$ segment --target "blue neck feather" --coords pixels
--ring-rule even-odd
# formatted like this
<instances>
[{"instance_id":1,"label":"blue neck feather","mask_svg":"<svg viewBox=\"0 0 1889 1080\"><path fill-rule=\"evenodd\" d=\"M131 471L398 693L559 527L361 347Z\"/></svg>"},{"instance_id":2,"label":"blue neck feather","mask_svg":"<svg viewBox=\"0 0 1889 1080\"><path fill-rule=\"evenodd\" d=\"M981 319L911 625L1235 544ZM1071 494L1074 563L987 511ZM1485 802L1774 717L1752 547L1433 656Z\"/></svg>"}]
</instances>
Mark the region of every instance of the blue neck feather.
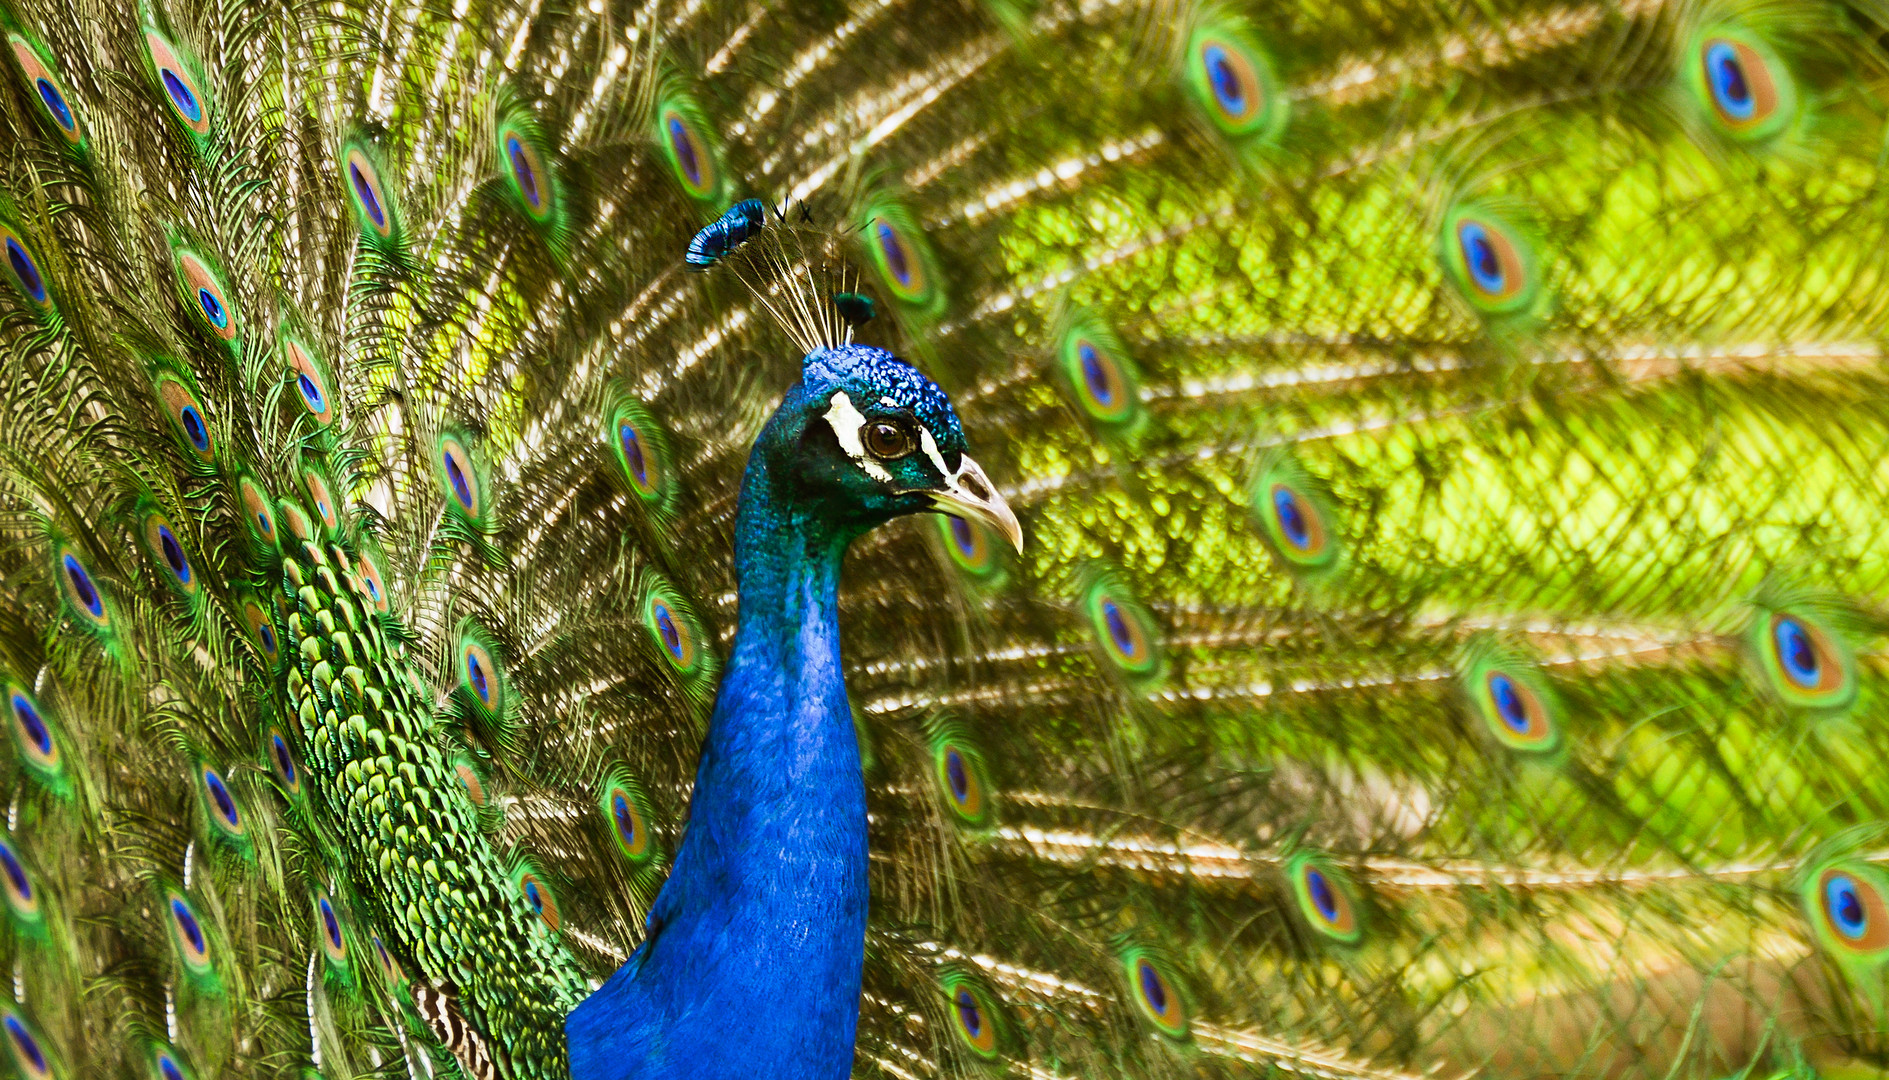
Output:
<instances>
[{"instance_id":1,"label":"blue neck feather","mask_svg":"<svg viewBox=\"0 0 1889 1080\"><path fill-rule=\"evenodd\" d=\"M650 940L566 1020L571 1070L575 1080L650 1080L672 1077L786 1080L843 1080L851 1073L868 901L865 794L856 739L841 668L836 590L845 549L871 522L838 522L774 475L769 461L798 438L797 386L757 443L742 486L734 552L741 600L738 628L699 765L685 838L651 915Z\"/></svg>"}]
</instances>

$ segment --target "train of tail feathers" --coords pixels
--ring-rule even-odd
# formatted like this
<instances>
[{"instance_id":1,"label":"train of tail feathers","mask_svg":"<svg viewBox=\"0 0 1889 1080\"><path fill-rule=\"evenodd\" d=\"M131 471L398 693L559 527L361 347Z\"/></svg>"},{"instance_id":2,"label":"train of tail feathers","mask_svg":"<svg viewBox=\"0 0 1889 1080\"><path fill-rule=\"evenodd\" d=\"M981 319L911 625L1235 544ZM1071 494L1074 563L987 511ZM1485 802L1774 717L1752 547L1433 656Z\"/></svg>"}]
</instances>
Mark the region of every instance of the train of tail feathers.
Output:
<instances>
[{"instance_id":1,"label":"train of tail feathers","mask_svg":"<svg viewBox=\"0 0 1889 1080\"><path fill-rule=\"evenodd\" d=\"M41 1078L533 1080L1291 1077L1300 1080L1863 1080L1889 1063L1889 4L1861 0L0 0L0 801L0 1073Z\"/></svg>"}]
</instances>

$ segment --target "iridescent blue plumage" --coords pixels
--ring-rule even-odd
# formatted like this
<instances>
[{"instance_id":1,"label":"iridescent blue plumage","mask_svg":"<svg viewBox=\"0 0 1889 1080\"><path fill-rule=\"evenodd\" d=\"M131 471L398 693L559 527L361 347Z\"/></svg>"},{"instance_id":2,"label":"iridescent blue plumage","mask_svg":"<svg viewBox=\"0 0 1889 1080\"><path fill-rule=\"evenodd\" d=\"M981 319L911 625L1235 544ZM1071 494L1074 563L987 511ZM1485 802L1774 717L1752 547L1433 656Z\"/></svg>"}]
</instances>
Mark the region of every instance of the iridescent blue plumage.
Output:
<instances>
[{"instance_id":1,"label":"iridescent blue plumage","mask_svg":"<svg viewBox=\"0 0 1889 1080\"><path fill-rule=\"evenodd\" d=\"M762 229L766 223L766 208L760 199L748 199L735 204L714 222L700 230L689 243L685 257L688 268L693 271L706 271L722 258L731 253Z\"/></svg>"},{"instance_id":2,"label":"iridescent blue plumage","mask_svg":"<svg viewBox=\"0 0 1889 1080\"><path fill-rule=\"evenodd\" d=\"M567 1022L571 1072L579 1080L654 1080L662 1077L839 1080L851 1071L867 911L866 788L841 666L837 595L841 563L851 541L898 515L945 508L984 520L1017 539L1016 523L967 454L958 418L939 387L882 349L848 346L816 351L755 443L742 487L734 547L740 604L738 629L698 770L687 833L649 919L649 939Z\"/></svg>"}]
</instances>

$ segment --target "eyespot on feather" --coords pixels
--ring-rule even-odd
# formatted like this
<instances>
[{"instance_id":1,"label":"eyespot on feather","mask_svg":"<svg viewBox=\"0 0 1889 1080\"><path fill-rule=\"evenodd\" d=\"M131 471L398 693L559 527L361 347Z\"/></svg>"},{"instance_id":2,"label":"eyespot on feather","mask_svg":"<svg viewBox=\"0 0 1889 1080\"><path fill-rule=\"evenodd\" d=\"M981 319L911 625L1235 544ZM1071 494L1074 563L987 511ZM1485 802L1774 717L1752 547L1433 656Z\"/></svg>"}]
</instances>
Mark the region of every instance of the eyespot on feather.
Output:
<instances>
[{"instance_id":1,"label":"eyespot on feather","mask_svg":"<svg viewBox=\"0 0 1889 1080\"><path fill-rule=\"evenodd\" d=\"M0 246L4 246L9 278L14 288L36 311L45 312L52 310L52 296L41 264L33 247L19 230L0 220Z\"/></svg>"},{"instance_id":2,"label":"eyespot on feather","mask_svg":"<svg viewBox=\"0 0 1889 1080\"><path fill-rule=\"evenodd\" d=\"M265 734L265 756L268 760L271 773L284 791L292 797L300 795L302 789L301 772L292 747L285 732L279 726L271 725Z\"/></svg>"},{"instance_id":3,"label":"eyespot on feather","mask_svg":"<svg viewBox=\"0 0 1889 1080\"><path fill-rule=\"evenodd\" d=\"M0 1024L6 1028L9 1055L19 1076L24 1080L49 1080L53 1075L51 1065L35 1031L22 1014L11 1007L0 1011Z\"/></svg>"},{"instance_id":4,"label":"eyespot on feather","mask_svg":"<svg viewBox=\"0 0 1889 1080\"><path fill-rule=\"evenodd\" d=\"M330 390L329 382L322 368L317 365L306 347L298 338L284 335L282 342L288 365L290 379L295 396L312 419L325 427L335 419L335 401Z\"/></svg>"},{"instance_id":5,"label":"eyespot on feather","mask_svg":"<svg viewBox=\"0 0 1889 1080\"><path fill-rule=\"evenodd\" d=\"M1769 689L1780 701L1791 707L1822 712L1835 712L1849 707L1856 700L1858 685L1853 652L1834 629L1807 609L1765 610L1758 612L1747 635L1747 644Z\"/></svg>"},{"instance_id":6,"label":"eyespot on feather","mask_svg":"<svg viewBox=\"0 0 1889 1080\"><path fill-rule=\"evenodd\" d=\"M58 726L27 688L17 683L10 682L5 685L12 735L22 763L31 775L58 790L64 786L63 757L59 743Z\"/></svg>"},{"instance_id":7,"label":"eyespot on feather","mask_svg":"<svg viewBox=\"0 0 1889 1080\"><path fill-rule=\"evenodd\" d=\"M1184 1040L1189 1036L1190 1026L1188 1009L1179 985L1164 960L1145 947L1130 946L1120 954L1120 962L1129 993L1140 1015L1152 1024L1159 1033L1171 1039Z\"/></svg>"},{"instance_id":8,"label":"eyespot on feather","mask_svg":"<svg viewBox=\"0 0 1889 1080\"><path fill-rule=\"evenodd\" d=\"M301 473L304 490L309 500L329 537L339 537L342 531L341 508L334 498L330 483L320 470L310 464L304 464Z\"/></svg>"},{"instance_id":9,"label":"eyespot on feather","mask_svg":"<svg viewBox=\"0 0 1889 1080\"><path fill-rule=\"evenodd\" d=\"M454 761L454 770L469 799L475 807L484 808L488 803L488 795L483 779L478 771L468 759L462 757Z\"/></svg>"},{"instance_id":10,"label":"eyespot on feather","mask_svg":"<svg viewBox=\"0 0 1889 1080\"><path fill-rule=\"evenodd\" d=\"M185 967L196 973L207 972L211 966L211 948L208 936L193 907L181 893L170 891L165 896L166 913L172 940Z\"/></svg>"},{"instance_id":11,"label":"eyespot on feather","mask_svg":"<svg viewBox=\"0 0 1889 1080\"><path fill-rule=\"evenodd\" d=\"M9 914L17 924L32 925L39 923L42 913L38 891L18 851L6 840L0 838L0 889L4 894Z\"/></svg>"},{"instance_id":12,"label":"eyespot on feather","mask_svg":"<svg viewBox=\"0 0 1889 1080\"><path fill-rule=\"evenodd\" d=\"M461 632L458 651L458 664L460 684L474 705L487 716L498 716L505 710L507 687L504 675L494 658L489 643L475 630L469 628Z\"/></svg>"},{"instance_id":13,"label":"eyespot on feather","mask_svg":"<svg viewBox=\"0 0 1889 1080\"><path fill-rule=\"evenodd\" d=\"M982 1060L995 1061L1001 1059L1005 1020L1003 1008L992 991L981 981L959 971L947 970L940 980L952 1028L963 1046Z\"/></svg>"},{"instance_id":14,"label":"eyespot on feather","mask_svg":"<svg viewBox=\"0 0 1889 1080\"><path fill-rule=\"evenodd\" d=\"M265 660L272 663L278 659L280 648L280 636L272 614L257 599L244 600L242 607L243 618L251 640L261 652Z\"/></svg>"},{"instance_id":15,"label":"eyespot on feather","mask_svg":"<svg viewBox=\"0 0 1889 1080\"><path fill-rule=\"evenodd\" d=\"M471 522L479 523L484 507L481 479L463 441L455 435L446 435L439 439L436 449L436 466L439 481L450 511Z\"/></svg>"},{"instance_id":16,"label":"eyespot on feather","mask_svg":"<svg viewBox=\"0 0 1889 1080\"><path fill-rule=\"evenodd\" d=\"M201 581L170 521L163 513L153 512L146 515L143 532L147 548L159 572L178 593L188 599L198 596L201 591Z\"/></svg>"},{"instance_id":17,"label":"eyespot on feather","mask_svg":"<svg viewBox=\"0 0 1889 1080\"><path fill-rule=\"evenodd\" d=\"M1690 38L1682 67L1692 96L1709 127L1723 137L1739 143L1759 144L1786 132L1797 115L1798 97L1795 79L1782 57L1761 35L1743 26L1723 23L1702 28Z\"/></svg>"},{"instance_id":18,"label":"eyespot on feather","mask_svg":"<svg viewBox=\"0 0 1889 1080\"><path fill-rule=\"evenodd\" d=\"M647 814L640 792L625 774L612 774L603 784L598 806L599 812L607 825L620 853L633 865L645 864L654 854L653 839L647 824Z\"/></svg>"},{"instance_id":19,"label":"eyespot on feather","mask_svg":"<svg viewBox=\"0 0 1889 1080\"><path fill-rule=\"evenodd\" d=\"M1445 217L1439 242L1445 274L1466 302L1484 316L1516 317L1536 314L1542 306L1543 284L1534 245L1520 230L1489 209L1469 202L1454 206Z\"/></svg>"},{"instance_id":20,"label":"eyespot on feather","mask_svg":"<svg viewBox=\"0 0 1889 1080\"><path fill-rule=\"evenodd\" d=\"M388 613L391 608L391 603L377 557L372 551L363 550L359 558L357 567L366 595L375 610L381 613Z\"/></svg>"},{"instance_id":21,"label":"eyespot on feather","mask_svg":"<svg viewBox=\"0 0 1889 1080\"><path fill-rule=\"evenodd\" d=\"M194 66L186 63L177 47L157 31L146 27L145 38L147 57L160 92L176 120L196 136L207 137L211 130L211 110L203 87L196 75Z\"/></svg>"},{"instance_id":22,"label":"eyespot on feather","mask_svg":"<svg viewBox=\"0 0 1889 1080\"><path fill-rule=\"evenodd\" d=\"M363 148L352 144L344 150L342 162L343 178L362 228L384 238L392 238L395 226L393 212L382 186L379 169Z\"/></svg>"},{"instance_id":23,"label":"eyespot on feather","mask_svg":"<svg viewBox=\"0 0 1889 1080\"><path fill-rule=\"evenodd\" d=\"M314 918L316 935L328 963L337 967L346 966L348 959L348 951L340 919L328 894L324 891L318 891L313 898Z\"/></svg>"},{"instance_id":24,"label":"eyespot on feather","mask_svg":"<svg viewBox=\"0 0 1889 1080\"><path fill-rule=\"evenodd\" d=\"M963 824L974 826L988 825L992 817L989 785L981 755L960 738L954 738L948 733L935 741L933 753L936 775L945 804Z\"/></svg>"},{"instance_id":25,"label":"eyespot on feather","mask_svg":"<svg viewBox=\"0 0 1889 1080\"><path fill-rule=\"evenodd\" d=\"M548 884L536 873L528 868L523 868L515 876L515 884L526 905L553 931L559 929L561 920L556 899Z\"/></svg>"},{"instance_id":26,"label":"eyespot on feather","mask_svg":"<svg viewBox=\"0 0 1889 1080\"><path fill-rule=\"evenodd\" d=\"M1198 26L1189 37L1184 80L1197 108L1222 135L1241 142L1272 139L1284 127L1288 108L1286 99L1280 93L1270 60L1258 47L1245 26L1231 19Z\"/></svg>"},{"instance_id":27,"label":"eyespot on feather","mask_svg":"<svg viewBox=\"0 0 1889 1080\"><path fill-rule=\"evenodd\" d=\"M214 458L216 448L215 437L201 403L193 390L177 377L166 374L157 377L155 384L157 396L185 447L199 459L206 462Z\"/></svg>"},{"instance_id":28,"label":"eyespot on feather","mask_svg":"<svg viewBox=\"0 0 1889 1080\"><path fill-rule=\"evenodd\" d=\"M1353 946L1362 940L1363 933L1355 890L1347 874L1321 857L1301 852L1287 860L1285 870L1299 914L1308 926L1331 941Z\"/></svg>"},{"instance_id":29,"label":"eyespot on feather","mask_svg":"<svg viewBox=\"0 0 1889 1080\"><path fill-rule=\"evenodd\" d=\"M83 146L85 139L85 132L66 85L47 56L43 56L35 44L18 34L8 34L9 43L20 71L39 107L41 117L73 147Z\"/></svg>"},{"instance_id":30,"label":"eyespot on feather","mask_svg":"<svg viewBox=\"0 0 1889 1080\"><path fill-rule=\"evenodd\" d=\"M201 327L221 341L230 342L236 338L239 327L235 309L230 296L221 279L204 257L188 249L181 248L176 251L176 272Z\"/></svg>"},{"instance_id":31,"label":"eyespot on feather","mask_svg":"<svg viewBox=\"0 0 1889 1080\"><path fill-rule=\"evenodd\" d=\"M279 544L279 531L272 497L262 485L251 476L243 475L238 480L239 496L248 533L253 543L268 549L273 549Z\"/></svg>"},{"instance_id":32,"label":"eyespot on feather","mask_svg":"<svg viewBox=\"0 0 1889 1080\"><path fill-rule=\"evenodd\" d=\"M688 194L697 199L714 199L719 193L720 185L717 164L712 146L704 139L697 121L692 119L679 107L671 106L660 111L658 122L661 142L676 178Z\"/></svg>"},{"instance_id":33,"label":"eyespot on feather","mask_svg":"<svg viewBox=\"0 0 1889 1080\"><path fill-rule=\"evenodd\" d=\"M955 566L974 577L987 578L999 569L999 559L987 528L978 523L951 514L938 514L936 519L945 551Z\"/></svg>"},{"instance_id":34,"label":"eyespot on feather","mask_svg":"<svg viewBox=\"0 0 1889 1080\"><path fill-rule=\"evenodd\" d=\"M231 840L246 837L246 824L234 797L221 773L210 766L200 766L197 770L198 783L208 819L219 832Z\"/></svg>"},{"instance_id":35,"label":"eyespot on feather","mask_svg":"<svg viewBox=\"0 0 1889 1080\"><path fill-rule=\"evenodd\" d=\"M103 631L112 628L112 616L104 595L77 549L69 544L61 544L56 549L54 559L54 572L69 610L93 629Z\"/></svg>"},{"instance_id":36,"label":"eyespot on feather","mask_svg":"<svg viewBox=\"0 0 1889 1080\"><path fill-rule=\"evenodd\" d=\"M1084 606L1090 620L1095 639L1105 657L1124 674L1138 678L1152 677L1158 673L1162 660L1159 643L1152 620L1118 583L1099 577L1086 591Z\"/></svg>"}]
</instances>

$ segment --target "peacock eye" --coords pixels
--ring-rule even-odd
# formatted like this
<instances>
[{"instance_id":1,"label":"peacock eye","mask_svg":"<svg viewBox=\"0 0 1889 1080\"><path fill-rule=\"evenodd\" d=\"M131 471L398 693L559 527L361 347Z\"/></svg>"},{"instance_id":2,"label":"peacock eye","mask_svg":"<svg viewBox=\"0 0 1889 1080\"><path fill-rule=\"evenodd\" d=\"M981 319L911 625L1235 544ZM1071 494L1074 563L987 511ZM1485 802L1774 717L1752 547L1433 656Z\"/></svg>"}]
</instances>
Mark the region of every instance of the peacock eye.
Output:
<instances>
[{"instance_id":1,"label":"peacock eye","mask_svg":"<svg viewBox=\"0 0 1889 1080\"><path fill-rule=\"evenodd\" d=\"M877 421L866 424L862 433L864 445L875 457L888 460L903 457L913 449L911 436L899 426L887 421Z\"/></svg>"}]
</instances>

